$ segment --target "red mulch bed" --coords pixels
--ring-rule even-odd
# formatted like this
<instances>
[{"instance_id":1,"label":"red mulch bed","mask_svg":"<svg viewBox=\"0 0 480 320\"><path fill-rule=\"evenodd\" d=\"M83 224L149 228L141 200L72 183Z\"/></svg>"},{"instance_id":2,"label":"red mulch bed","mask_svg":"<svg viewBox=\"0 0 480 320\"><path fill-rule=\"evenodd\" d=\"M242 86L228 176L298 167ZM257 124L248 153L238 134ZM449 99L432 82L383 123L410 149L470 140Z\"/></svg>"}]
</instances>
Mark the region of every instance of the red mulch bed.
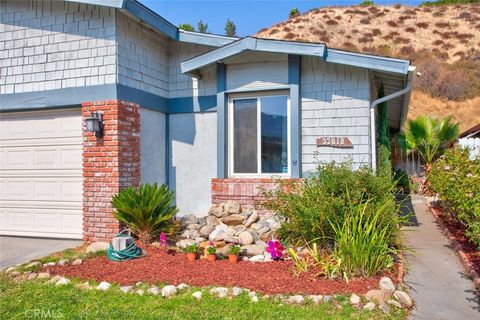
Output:
<instances>
[{"instance_id":1,"label":"red mulch bed","mask_svg":"<svg viewBox=\"0 0 480 320\"><path fill-rule=\"evenodd\" d=\"M123 262L111 262L104 256L87 259L80 265L53 266L45 268L51 273L69 277L89 280L115 282L124 285L131 285L137 282L155 283L162 282L176 285L183 283L193 286L237 286L261 292L265 294L290 293L316 294L365 293L369 290L376 288L381 275L369 278L351 279L348 284L343 281L314 277L313 273L304 273L297 277L292 274L292 261L278 261L266 263L254 263L241 261L234 265L225 260L219 260L215 262L209 262L202 260L191 262L187 260L185 254L173 252L165 253L162 249L147 247L148 255L144 258Z\"/></svg>"},{"instance_id":2,"label":"red mulch bed","mask_svg":"<svg viewBox=\"0 0 480 320\"><path fill-rule=\"evenodd\" d=\"M458 220L451 216L442 212L438 216L458 243L473 267L477 274L480 274L480 252L477 248L475 244L466 237L464 232L464 227Z\"/></svg>"}]
</instances>

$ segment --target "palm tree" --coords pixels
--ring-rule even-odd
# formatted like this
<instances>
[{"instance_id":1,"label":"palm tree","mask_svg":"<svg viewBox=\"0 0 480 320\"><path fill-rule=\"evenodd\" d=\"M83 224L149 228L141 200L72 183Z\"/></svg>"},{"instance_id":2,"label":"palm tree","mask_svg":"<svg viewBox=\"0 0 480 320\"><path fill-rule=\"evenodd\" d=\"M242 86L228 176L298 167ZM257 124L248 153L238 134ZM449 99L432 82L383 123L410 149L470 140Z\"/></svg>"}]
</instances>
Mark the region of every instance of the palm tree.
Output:
<instances>
[{"instance_id":1,"label":"palm tree","mask_svg":"<svg viewBox=\"0 0 480 320\"><path fill-rule=\"evenodd\" d=\"M438 157L442 155L449 144L458 138L459 134L459 123L451 123L451 116L447 116L441 120L432 117L424 116L419 116L415 119L409 120L407 128L404 134L399 136L398 139L399 145L408 152L416 151L420 156L425 166L427 174L432 164Z\"/></svg>"}]
</instances>

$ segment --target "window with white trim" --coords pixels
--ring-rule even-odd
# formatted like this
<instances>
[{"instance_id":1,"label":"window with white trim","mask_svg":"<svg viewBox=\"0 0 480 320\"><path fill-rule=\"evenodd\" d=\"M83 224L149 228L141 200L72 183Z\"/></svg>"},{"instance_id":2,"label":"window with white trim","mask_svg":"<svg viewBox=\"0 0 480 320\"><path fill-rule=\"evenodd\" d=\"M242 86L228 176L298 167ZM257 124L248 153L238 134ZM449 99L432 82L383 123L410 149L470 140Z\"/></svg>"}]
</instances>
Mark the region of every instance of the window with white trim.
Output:
<instances>
[{"instance_id":1,"label":"window with white trim","mask_svg":"<svg viewBox=\"0 0 480 320\"><path fill-rule=\"evenodd\" d=\"M255 176L290 175L290 140L289 136L290 128L290 112L288 95L262 95L255 97L234 97L229 100L229 168L230 176Z\"/></svg>"}]
</instances>

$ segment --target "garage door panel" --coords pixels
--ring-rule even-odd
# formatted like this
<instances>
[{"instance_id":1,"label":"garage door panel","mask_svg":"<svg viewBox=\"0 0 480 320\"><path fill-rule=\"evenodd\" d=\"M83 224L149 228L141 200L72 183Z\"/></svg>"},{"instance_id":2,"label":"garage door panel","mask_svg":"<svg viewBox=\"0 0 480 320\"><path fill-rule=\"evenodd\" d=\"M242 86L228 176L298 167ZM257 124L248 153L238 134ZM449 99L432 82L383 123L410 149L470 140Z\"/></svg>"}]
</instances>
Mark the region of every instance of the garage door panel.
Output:
<instances>
[{"instance_id":1,"label":"garage door panel","mask_svg":"<svg viewBox=\"0 0 480 320\"><path fill-rule=\"evenodd\" d=\"M2 134L0 140L0 234L56 237L82 238L82 152L81 119L80 110L64 110L52 111L2 114L0 128Z\"/></svg>"}]
</instances>

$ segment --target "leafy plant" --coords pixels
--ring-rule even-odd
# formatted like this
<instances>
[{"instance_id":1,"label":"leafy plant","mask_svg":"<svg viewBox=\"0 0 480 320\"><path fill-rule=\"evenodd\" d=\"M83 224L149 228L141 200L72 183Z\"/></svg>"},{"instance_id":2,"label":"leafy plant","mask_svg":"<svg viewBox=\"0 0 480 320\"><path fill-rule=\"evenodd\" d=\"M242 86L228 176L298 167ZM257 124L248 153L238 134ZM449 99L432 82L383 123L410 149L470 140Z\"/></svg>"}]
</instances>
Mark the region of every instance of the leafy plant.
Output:
<instances>
[{"instance_id":1,"label":"leafy plant","mask_svg":"<svg viewBox=\"0 0 480 320\"><path fill-rule=\"evenodd\" d=\"M183 29L182 30L194 32L195 31L194 27L191 24L185 23L179 25L179 29Z\"/></svg>"},{"instance_id":2,"label":"leafy plant","mask_svg":"<svg viewBox=\"0 0 480 320\"><path fill-rule=\"evenodd\" d=\"M366 1L361 1L363 2L359 3L359 6L367 7L370 6L374 6L374 1L364 0Z\"/></svg>"},{"instance_id":3,"label":"leafy plant","mask_svg":"<svg viewBox=\"0 0 480 320\"><path fill-rule=\"evenodd\" d=\"M184 252L189 253L197 253L199 246L197 243L192 243L194 244L191 244L187 246L183 249Z\"/></svg>"},{"instance_id":4,"label":"leafy plant","mask_svg":"<svg viewBox=\"0 0 480 320\"><path fill-rule=\"evenodd\" d=\"M317 170L303 181L295 181L282 179L277 181L276 187L272 190L264 190L261 195L266 199L263 205L266 209L274 211L285 220L278 232L280 238L289 243L302 243L315 241L324 248L332 247L335 241L333 237L333 231L328 221L336 220L343 221L347 215L352 213L348 210L351 204L360 204L369 200L369 205L374 208L382 206L386 199L394 199L394 185L391 179L386 178L382 175L373 173L369 168L363 167L357 170L352 170L350 163L329 163L318 165ZM388 202L389 207L381 218L382 222L390 225L389 220L397 221L397 205L393 202ZM399 233L398 228L392 228L389 233L391 243L395 243ZM347 198L347 188L351 189Z\"/></svg>"},{"instance_id":5,"label":"leafy plant","mask_svg":"<svg viewBox=\"0 0 480 320\"><path fill-rule=\"evenodd\" d=\"M303 272L307 272L309 269L309 264L307 260L302 257L296 252L294 248L289 248L288 251L289 255L292 259L294 264L294 272L295 274L299 274Z\"/></svg>"},{"instance_id":6,"label":"leafy plant","mask_svg":"<svg viewBox=\"0 0 480 320\"><path fill-rule=\"evenodd\" d=\"M241 250L241 246L239 245L232 245L231 247L230 245L229 253L233 255L237 255L239 254Z\"/></svg>"},{"instance_id":7,"label":"leafy plant","mask_svg":"<svg viewBox=\"0 0 480 320\"><path fill-rule=\"evenodd\" d=\"M415 119L409 120L407 128L404 135L400 135L398 139L400 147L408 152L417 151L421 157L425 165L426 172L428 172L432 164L437 158L443 154L447 146L457 138L459 134L459 123L451 123L451 116L448 116L441 120L426 116L419 116Z\"/></svg>"},{"instance_id":8,"label":"leafy plant","mask_svg":"<svg viewBox=\"0 0 480 320\"><path fill-rule=\"evenodd\" d=\"M447 150L444 156L439 158L433 165L431 170L428 175L428 179L430 183L430 188L439 195L445 208L451 216L461 222L465 228L467 237L477 244L480 250L480 157L473 160L469 159L468 150L456 149L451 150Z\"/></svg>"},{"instance_id":9,"label":"leafy plant","mask_svg":"<svg viewBox=\"0 0 480 320\"><path fill-rule=\"evenodd\" d=\"M215 254L217 249L216 248L215 244L214 242L210 242L208 246L207 245L206 249L209 255L210 254Z\"/></svg>"},{"instance_id":10,"label":"leafy plant","mask_svg":"<svg viewBox=\"0 0 480 320\"><path fill-rule=\"evenodd\" d=\"M298 9L299 8L293 8L292 10L291 8L289 15L289 19L290 19L294 18L300 15L300 13Z\"/></svg>"},{"instance_id":11,"label":"leafy plant","mask_svg":"<svg viewBox=\"0 0 480 320\"><path fill-rule=\"evenodd\" d=\"M390 220L386 223L381 221L382 216L389 207L389 202L395 200L389 199L379 208L372 209L369 205L369 201L357 205L351 204L349 209L352 214L346 216L343 221L335 220L328 221L334 231L335 245L333 253L337 260L341 260L341 265L340 269L346 274L350 274L362 276L370 276L389 268L393 265L393 257L398 251L390 245L389 233L391 228L398 228L396 221Z\"/></svg>"},{"instance_id":12,"label":"leafy plant","mask_svg":"<svg viewBox=\"0 0 480 320\"><path fill-rule=\"evenodd\" d=\"M144 243L148 243L154 238L158 238L161 231L163 230L167 232L172 231L175 225L173 219L174 215L179 211L173 203L174 197L174 193L168 190L167 185L148 184L144 184L137 188L132 186L126 189L121 191L112 198L113 213L114 217L131 229L134 234Z\"/></svg>"},{"instance_id":13,"label":"leafy plant","mask_svg":"<svg viewBox=\"0 0 480 320\"><path fill-rule=\"evenodd\" d=\"M397 169L394 173L394 180L396 183L396 187L399 192L403 194L408 194L411 192L412 188L412 183L409 178L408 173L401 169Z\"/></svg>"},{"instance_id":14,"label":"leafy plant","mask_svg":"<svg viewBox=\"0 0 480 320\"><path fill-rule=\"evenodd\" d=\"M230 20L228 18L225 27L225 35L231 37L235 37L237 36L236 29L236 25Z\"/></svg>"}]
</instances>

